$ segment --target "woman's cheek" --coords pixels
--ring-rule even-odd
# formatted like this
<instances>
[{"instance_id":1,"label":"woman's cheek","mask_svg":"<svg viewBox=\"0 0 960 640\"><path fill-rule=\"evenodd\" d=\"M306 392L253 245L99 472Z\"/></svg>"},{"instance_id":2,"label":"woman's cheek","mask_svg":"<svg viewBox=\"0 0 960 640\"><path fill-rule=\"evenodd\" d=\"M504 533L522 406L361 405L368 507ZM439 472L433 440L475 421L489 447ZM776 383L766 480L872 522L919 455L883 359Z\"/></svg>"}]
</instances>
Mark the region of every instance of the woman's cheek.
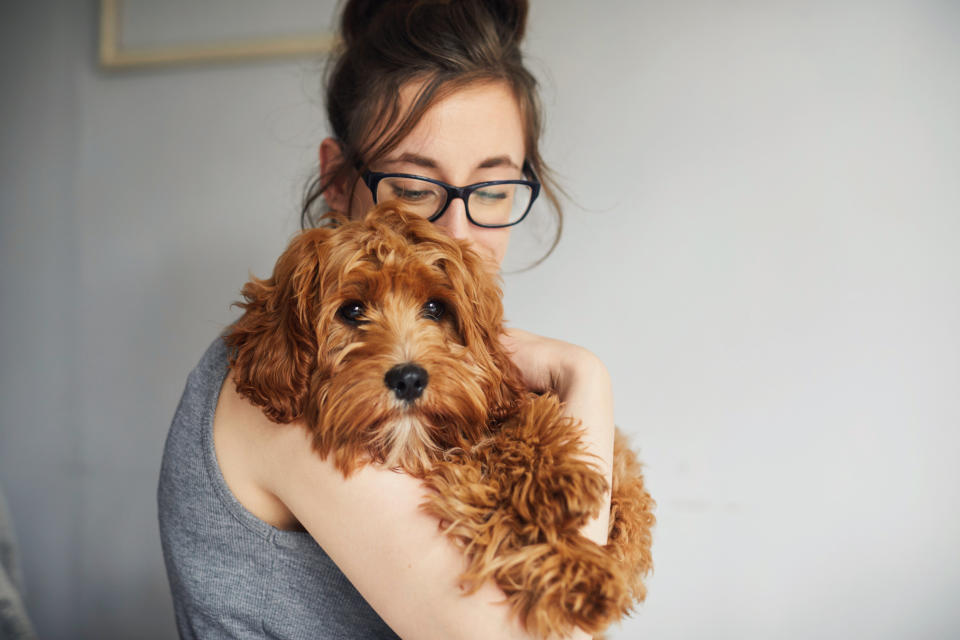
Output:
<instances>
[{"instance_id":1,"label":"woman's cheek","mask_svg":"<svg viewBox=\"0 0 960 640\"><path fill-rule=\"evenodd\" d=\"M509 244L510 232L510 228L500 229L483 229L477 228L477 234L474 238L474 243L485 256L494 263L495 270L498 270L503 261Z\"/></svg>"}]
</instances>

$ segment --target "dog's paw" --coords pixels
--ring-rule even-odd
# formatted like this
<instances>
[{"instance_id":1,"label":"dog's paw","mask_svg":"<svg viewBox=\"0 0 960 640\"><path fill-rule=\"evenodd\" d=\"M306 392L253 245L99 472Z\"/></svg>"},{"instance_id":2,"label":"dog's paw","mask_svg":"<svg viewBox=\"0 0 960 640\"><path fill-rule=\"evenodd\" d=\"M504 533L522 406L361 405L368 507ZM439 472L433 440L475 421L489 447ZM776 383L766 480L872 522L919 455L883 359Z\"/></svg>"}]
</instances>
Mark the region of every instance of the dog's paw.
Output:
<instances>
[{"instance_id":1,"label":"dog's paw","mask_svg":"<svg viewBox=\"0 0 960 640\"><path fill-rule=\"evenodd\" d=\"M506 594L514 610L528 631L540 637L567 635L577 627L591 634L600 633L612 623L628 613L633 604L627 579L614 559L597 545L579 535L555 544L531 545L513 554L495 575L496 583Z\"/></svg>"},{"instance_id":2,"label":"dog's paw","mask_svg":"<svg viewBox=\"0 0 960 640\"><path fill-rule=\"evenodd\" d=\"M507 423L483 453L490 474L495 476L519 522L528 526L532 535L530 542L554 542L559 538L575 534L587 521L597 515L608 483L583 451L580 426L573 420L563 415L560 403L552 396L532 396L514 419Z\"/></svg>"}]
</instances>

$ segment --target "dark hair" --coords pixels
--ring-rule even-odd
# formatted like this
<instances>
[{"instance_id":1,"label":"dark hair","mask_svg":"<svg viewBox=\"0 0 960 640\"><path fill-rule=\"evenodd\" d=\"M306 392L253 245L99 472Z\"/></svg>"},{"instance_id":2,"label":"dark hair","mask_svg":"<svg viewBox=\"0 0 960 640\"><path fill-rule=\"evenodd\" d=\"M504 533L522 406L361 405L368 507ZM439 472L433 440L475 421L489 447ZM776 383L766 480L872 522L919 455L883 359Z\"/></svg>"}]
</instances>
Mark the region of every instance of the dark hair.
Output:
<instances>
[{"instance_id":1,"label":"dark hair","mask_svg":"<svg viewBox=\"0 0 960 640\"><path fill-rule=\"evenodd\" d=\"M350 178L358 168L365 168L391 151L416 125L424 114L435 102L464 86L481 81L504 81L512 90L518 102L524 126L526 160L542 184L542 192L556 213L556 234L545 258L555 247L562 231L562 209L558 196L561 191L539 153L539 138L544 127L536 80L524 65L520 47L525 31L528 12L527 0L346 0L340 20L340 41L330 62L326 82L326 109L333 136L343 145L343 162L328 174L326 181L317 174L307 186L301 214L302 227L315 226L325 213L319 205L323 192L333 183ZM420 82L420 89L404 113L400 108L400 88L412 81Z\"/></svg>"}]
</instances>

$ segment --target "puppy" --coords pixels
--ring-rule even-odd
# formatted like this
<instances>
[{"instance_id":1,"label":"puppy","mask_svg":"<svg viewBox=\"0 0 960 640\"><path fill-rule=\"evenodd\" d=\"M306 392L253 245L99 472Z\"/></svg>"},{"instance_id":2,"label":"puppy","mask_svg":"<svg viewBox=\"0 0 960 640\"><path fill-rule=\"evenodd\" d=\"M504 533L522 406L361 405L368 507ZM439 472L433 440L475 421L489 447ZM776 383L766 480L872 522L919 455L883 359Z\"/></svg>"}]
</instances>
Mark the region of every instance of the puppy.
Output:
<instances>
[{"instance_id":1,"label":"puppy","mask_svg":"<svg viewBox=\"0 0 960 640\"><path fill-rule=\"evenodd\" d=\"M423 480L430 493L421 508L441 521L447 536L462 549L469 565L461 579L472 592L488 579L498 585L527 630L540 636L565 635L576 626L596 635L646 597L643 578L652 568L650 550L654 503L644 487L639 463L620 432L616 437L608 544L600 547L577 532L598 510L608 486L583 451L581 426L565 416L554 394L537 395L526 390L499 338L504 329L501 291L489 265L465 243L449 238L429 222L406 214L387 203L372 210L363 221L334 220L332 226L305 231L294 239L267 280L252 279L242 290L244 313L227 335L237 390L277 423L300 421L311 431L314 449L325 460L329 455L345 477L363 464L374 463L400 469Z\"/></svg>"}]
</instances>

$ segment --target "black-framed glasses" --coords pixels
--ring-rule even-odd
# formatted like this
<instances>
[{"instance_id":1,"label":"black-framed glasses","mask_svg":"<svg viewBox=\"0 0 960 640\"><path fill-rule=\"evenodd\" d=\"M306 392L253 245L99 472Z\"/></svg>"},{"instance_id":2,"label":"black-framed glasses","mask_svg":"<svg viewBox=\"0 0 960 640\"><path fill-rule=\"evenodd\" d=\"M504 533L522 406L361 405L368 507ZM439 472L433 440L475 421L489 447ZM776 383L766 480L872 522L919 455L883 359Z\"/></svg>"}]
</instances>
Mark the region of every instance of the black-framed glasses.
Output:
<instances>
[{"instance_id":1,"label":"black-framed glasses","mask_svg":"<svg viewBox=\"0 0 960 640\"><path fill-rule=\"evenodd\" d=\"M460 187L456 187L440 181L418 175L402 173L384 173L367 170L360 175L373 195L374 203L396 200L407 210L432 222L440 218L455 198L463 199L467 218L474 225L486 228L501 228L516 225L525 218L539 194L541 186L528 163L524 163L523 171L531 180L501 180L482 182Z\"/></svg>"}]
</instances>

